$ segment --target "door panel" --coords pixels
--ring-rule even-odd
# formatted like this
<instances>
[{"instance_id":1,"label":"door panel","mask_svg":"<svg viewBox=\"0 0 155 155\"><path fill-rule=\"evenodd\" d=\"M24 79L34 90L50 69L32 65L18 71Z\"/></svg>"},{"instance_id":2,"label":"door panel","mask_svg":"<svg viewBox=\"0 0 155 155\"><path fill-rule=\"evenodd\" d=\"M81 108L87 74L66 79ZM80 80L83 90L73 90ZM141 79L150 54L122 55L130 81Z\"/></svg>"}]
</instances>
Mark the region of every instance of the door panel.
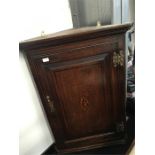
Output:
<instances>
[{"instance_id":1,"label":"door panel","mask_svg":"<svg viewBox=\"0 0 155 155\"><path fill-rule=\"evenodd\" d=\"M66 139L71 139L78 138L84 136L88 136L94 134L107 133L115 130L114 125L112 113L112 84L111 86L112 80L111 74L112 68L112 52L107 53L78 60L46 65L45 67L47 71L48 75L48 81L54 80L55 86L54 86L58 97L58 101L60 105L63 115L64 125L65 123L64 129L67 135Z\"/></svg>"}]
</instances>

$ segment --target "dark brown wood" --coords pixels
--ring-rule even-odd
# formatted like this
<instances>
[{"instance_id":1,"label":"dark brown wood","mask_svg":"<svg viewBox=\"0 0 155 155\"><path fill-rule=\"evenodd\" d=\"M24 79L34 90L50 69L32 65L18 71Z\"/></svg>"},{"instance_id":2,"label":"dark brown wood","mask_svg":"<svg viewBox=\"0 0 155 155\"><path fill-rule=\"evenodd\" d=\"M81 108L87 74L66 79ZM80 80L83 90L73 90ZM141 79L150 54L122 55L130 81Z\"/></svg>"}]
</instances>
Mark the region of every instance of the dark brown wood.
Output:
<instances>
[{"instance_id":1,"label":"dark brown wood","mask_svg":"<svg viewBox=\"0 0 155 155\"><path fill-rule=\"evenodd\" d=\"M19 45L20 50L25 50L46 47L56 45L65 44L63 43L68 43L85 40L89 38L90 39L96 38L97 37L101 37L105 36L118 34L126 32L133 24L129 23L125 24L119 25L111 25L96 27L88 27L76 29L71 29L63 31L53 34L46 35L42 37L38 37L21 42Z\"/></svg>"},{"instance_id":2,"label":"dark brown wood","mask_svg":"<svg viewBox=\"0 0 155 155\"><path fill-rule=\"evenodd\" d=\"M123 24L125 25L109 26L96 28L89 28L77 30L72 30L48 36L46 39L38 38L26 41L27 42L20 43L20 49L26 52L32 73L39 91L46 114L54 136L58 152L73 152L111 145L116 144L120 144L125 142L126 134L125 107L125 47L125 33L131 26L131 24ZM113 59L115 54L118 56L122 56L115 67ZM43 58L47 60L47 62L43 62Z\"/></svg>"},{"instance_id":3,"label":"dark brown wood","mask_svg":"<svg viewBox=\"0 0 155 155\"><path fill-rule=\"evenodd\" d=\"M92 149L87 150L74 153L75 154L83 154L81 155L87 154L85 155L89 154L98 155L96 154L109 155L129 155L134 146L135 129L135 120L134 116L128 116L129 119L127 121L127 133L128 137L126 143L124 144L117 145L113 145L105 147L105 146L103 147ZM58 154L55 148L55 144L54 143L46 149L42 154L43 155L54 155Z\"/></svg>"}]
</instances>

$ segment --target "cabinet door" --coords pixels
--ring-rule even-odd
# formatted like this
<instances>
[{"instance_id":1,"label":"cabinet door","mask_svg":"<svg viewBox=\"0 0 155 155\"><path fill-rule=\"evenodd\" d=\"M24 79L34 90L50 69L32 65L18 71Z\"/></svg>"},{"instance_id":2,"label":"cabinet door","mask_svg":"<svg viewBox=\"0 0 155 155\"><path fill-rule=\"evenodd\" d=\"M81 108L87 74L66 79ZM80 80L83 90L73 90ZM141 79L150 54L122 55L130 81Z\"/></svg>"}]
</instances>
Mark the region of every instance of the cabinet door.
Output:
<instances>
[{"instance_id":1,"label":"cabinet door","mask_svg":"<svg viewBox=\"0 0 155 155\"><path fill-rule=\"evenodd\" d=\"M88 138L88 142L95 138L102 137L99 141L103 141L106 136L112 136L124 131L124 123L125 117L124 108L125 86L125 74L124 66L114 66L113 59L114 51L72 60L53 63L35 63L35 71L37 71L37 84L39 88L42 98L44 106L48 116L49 122L53 130L56 140L63 144L66 143L66 144L83 141Z\"/></svg>"},{"instance_id":2,"label":"cabinet door","mask_svg":"<svg viewBox=\"0 0 155 155\"><path fill-rule=\"evenodd\" d=\"M66 134L66 139L71 139L78 138L95 134L115 132L116 130L116 123L122 121L122 117L123 111L120 99L122 98L120 93L119 81L125 80L121 78L121 74L119 68L115 68L113 64L113 52L110 52L98 55L80 59L44 65L44 69L46 70L46 76L45 76L48 80L49 88L55 90L55 95L49 92L48 96L51 98L55 97L54 106L60 109L57 111L60 112L64 123L63 127Z\"/></svg>"}]
</instances>

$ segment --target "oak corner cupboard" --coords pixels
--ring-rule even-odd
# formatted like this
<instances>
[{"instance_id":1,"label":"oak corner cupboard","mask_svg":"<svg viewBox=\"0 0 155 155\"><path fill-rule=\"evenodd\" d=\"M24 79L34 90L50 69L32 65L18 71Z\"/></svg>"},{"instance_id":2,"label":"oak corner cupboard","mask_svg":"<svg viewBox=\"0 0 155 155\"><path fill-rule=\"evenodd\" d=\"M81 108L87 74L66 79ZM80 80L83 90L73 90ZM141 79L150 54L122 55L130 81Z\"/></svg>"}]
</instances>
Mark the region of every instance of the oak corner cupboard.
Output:
<instances>
[{"instance_id":1,"label":"oak corner cupboard","mask_svg":"<svg viewBox=\"0 0 155 155\"><path fill-rule=\"evenodd\" d=\"M126 89L126 70L125 37L126 31L133 25L129 23L124 24L95 27L91 27L68 30L53 34L35 38L22 42L19 45L20 51L24 52L26 56L40 96L51 130L54 136L57 151L61 153L70 153L100 147L124 143L126 138L126 124L125 111Z\"/></svg>"}]
</instances>

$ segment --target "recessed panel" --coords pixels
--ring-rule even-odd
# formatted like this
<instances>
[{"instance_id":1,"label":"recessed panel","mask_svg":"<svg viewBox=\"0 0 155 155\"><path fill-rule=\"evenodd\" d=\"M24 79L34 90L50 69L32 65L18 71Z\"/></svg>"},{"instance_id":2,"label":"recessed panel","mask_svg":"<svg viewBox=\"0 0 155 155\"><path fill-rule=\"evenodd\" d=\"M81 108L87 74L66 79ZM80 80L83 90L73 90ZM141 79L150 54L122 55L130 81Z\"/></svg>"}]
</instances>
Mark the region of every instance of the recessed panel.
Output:
<instances>
[{"instance_id":1,"label":"recessed panel","mask_svg":"<svg viewBox=\"0 0 155 155\"><path fill-rule=\"evenodd\" d=\"M106 89L107 86L109 86L110 79L107 79L108 72L106 74L107 69L105 69L105 60L103 60L98 62L87 64L56 71L54 71L54 76L56 84L56 89L61 107L64 111L64 116L65 128L69 138L74 138L84 136L88 136L92 134L97 134L106 132L106 130L110 128L111 123L112 123L109 116L111 115L108 108L110 107L106 101L106 94L111 92L106 92L110 89Z\"/></svg>"}]
</instances>

